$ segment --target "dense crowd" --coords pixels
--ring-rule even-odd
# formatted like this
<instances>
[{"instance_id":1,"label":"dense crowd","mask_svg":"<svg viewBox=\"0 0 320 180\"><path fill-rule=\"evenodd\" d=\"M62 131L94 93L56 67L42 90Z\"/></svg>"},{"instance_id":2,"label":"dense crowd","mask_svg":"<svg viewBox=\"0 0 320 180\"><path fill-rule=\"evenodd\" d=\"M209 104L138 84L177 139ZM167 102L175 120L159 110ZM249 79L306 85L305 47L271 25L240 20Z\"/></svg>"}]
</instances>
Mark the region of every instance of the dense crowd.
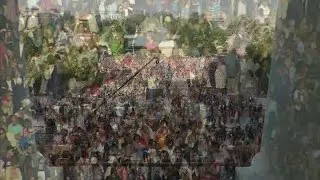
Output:
<instances>
[{"instance_id":1,"label":"dense crowd","mask_svg":"<svg viewBox=\"0 0 320 180\"><path fill-rule=\"evenodd\" d=\"M252 158L259 150L264 115L263 106L255 100L257 91L255 67L244 57L239 58L235 50L224 56L216 58L166 58L157 56L146 68L146 56L128 55L119 63L110 57L103 59L97 46L85 46L75 49L74 53L92 51L100 56L99 69L103 75L103 84L84 88L80 91L66 93L68 89L62 85L62 77L56 65L46 83L40 82L45 89L35 97L22 101L22 109L14 110L12 90L18 86L22 86L21 73L7 44L1 44L1 63L10 62L10 69L8 64L0 64L1 72L7 74L1 84L8 93L1 98L0 161L0 180L27 179L59 179L63 177L71 179L218 179L233 179L235 166L249 166ZM57 35L43 38L51 46L43 46L42 50L66 45L67 34L57 27ZM147 38L146 48L151 57L158 45L151 38ZM44 9L50 9L50 1L42 1L37 5ZM37 37L37 28L31 24L30 28L34 30L30 36L36 43ZM63 172L56 172L55 167L63 167ZM131 10L127 2L123 2L123 7ZM37 56L30 53L23 49L27 56ZM161 1L164 6L174 2ZM189 9L191 1L183 2ZM36 54L43 51L31 49ZM29 27L22 17L25 28ZM34 96L34 87L29 90ZM112 3L102 7L113 6ZM189 12L179 12L183 14L189 14Z\"/></svg>"},{"instance_id":2,"label":"dense crowd","mask_svg":"<svg viewBox=\"0 0 320 180\"><path fill-rule=\"evenodd\" d=\"M205 11L209 10L213 13L215 17L219 17L227 15L233 15L237 16L246 15L253 17L257 15L268 16L270 13L270 8L274 9L277 3L277 0L268 1L270 2L260 0L252 1L236 0L234 3L230 0L162 0L143 0L139 1L131 0L95 0L91 1L79 0L72 1L64 0L59 1L49 0L28 0L19 2L20 9L38 7L41 11L46 12L53 10L68 11L75 13L87 13L96 12L101 15L102 19L109 18L117 18L120 16L128 16L135 12L144 12L145 14L149 14L166 11L171 13L176 17L178 16L188 18L193 13L203 14Z\"/></svg>"},{"instance_id":3,"label":"dense crowd","mask_svg":"<svg viewBox=\"0 0 320 180\"><path fill-rule=\"evenodd\" d=\"M193 78L180 79L171 77L177 73L169 69L165 62L158 60L152 64L114 94L118 87L126 81L112 80L106 81L103 88L88 88L79 95L70 95L58 100L45 96L36 98L25 105L25 109L33 110L29 114L25 111L6 117L1 130L1 155L5 174L8 168L21 174L23 178L49 176L54 177L46 169L50 166L65 166L64 174L71 179L76 177L86 179L107 179L111 178L126 179L134 179L138 177L145 179L176 179L218 178L227 179L233 175L235 166L249 166L253 155L259 151L264 113L262 105L256 102L254 97L236 94L227 88L227 75L223 78L210 78L210 67L194 74ZM222 67L228 61L226 57L215 63ZM154 165L151 175L148 170L148 165ZM139 163L145 162L144 166L140 167ZM131 76L130 72L124 79Z\"/></svg>"},{"instance_id":4,"label":"dense crowd","mask_svg":"<svg viewBox=\"0 0 320 180\"><path fill-rule=\"evenodd\" d=\"M200 1L192 1L178 0L174 1L160 0L159 1L149 0L136 1L130 0L114 0L110 1L106 0L98 1L63 1L41 0L32 0L30 1L20 2L20 9L28 8L30 9L35 7L39 8L41 12L46 12L54 10L66 11L70 11L76 14L96 12L100 14L102 19L110 18L113 19L117 19L122 16L128 17L131 14L137 12L142 12L146 14L152 14L165 11L170 12L176 17L181 16L187 18L194 12L201 14L206 10L211 10L216 14L220 13L220 1L215 1L213 2L204 0ZM224 5L226 7L228 6Z\"/></svg>"}]
</instances>

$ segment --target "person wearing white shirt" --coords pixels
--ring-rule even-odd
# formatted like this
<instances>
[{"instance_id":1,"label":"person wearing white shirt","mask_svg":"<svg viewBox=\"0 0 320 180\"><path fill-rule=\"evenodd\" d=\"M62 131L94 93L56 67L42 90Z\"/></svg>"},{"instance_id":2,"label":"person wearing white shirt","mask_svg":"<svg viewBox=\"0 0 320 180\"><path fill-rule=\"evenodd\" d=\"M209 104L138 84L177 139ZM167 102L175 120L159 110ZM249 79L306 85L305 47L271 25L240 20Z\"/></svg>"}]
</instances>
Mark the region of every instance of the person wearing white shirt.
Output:
<instances>
[{"instance_id":1,"label":"person wearing white shirt","mask_svg":"<svg viewBox=\"0 0 320 180\"><path fill-rule=\"evenodd\" d=\"M215 79L216 89L220 91L221 92L225 91L226 85L227 76L226 67L220 60L218 63L218 66L215 72Z\"/></svg>"}]
</instances>

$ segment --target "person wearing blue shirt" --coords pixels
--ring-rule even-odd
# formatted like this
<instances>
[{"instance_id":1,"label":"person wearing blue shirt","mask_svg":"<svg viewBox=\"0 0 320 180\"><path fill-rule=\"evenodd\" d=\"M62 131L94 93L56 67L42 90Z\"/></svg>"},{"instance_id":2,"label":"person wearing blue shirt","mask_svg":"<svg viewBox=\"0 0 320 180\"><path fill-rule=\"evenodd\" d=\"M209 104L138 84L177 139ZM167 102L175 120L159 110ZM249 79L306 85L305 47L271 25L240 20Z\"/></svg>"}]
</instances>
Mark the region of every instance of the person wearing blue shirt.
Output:
<instances>
[{"instance_id":1,"label":"person wearing blue shirt","mask_svg":"<svg viewBox=\"0 0 320 180\"><path fill-rule=\"evenodd\" d=\"M20 138L19 143L20 148L23 150L27 149L29 145L35 142L35 134L32 134L30 130L31 129L25 129L25 132L24 132L22 137Z\"/></svg>"}]
</instances>

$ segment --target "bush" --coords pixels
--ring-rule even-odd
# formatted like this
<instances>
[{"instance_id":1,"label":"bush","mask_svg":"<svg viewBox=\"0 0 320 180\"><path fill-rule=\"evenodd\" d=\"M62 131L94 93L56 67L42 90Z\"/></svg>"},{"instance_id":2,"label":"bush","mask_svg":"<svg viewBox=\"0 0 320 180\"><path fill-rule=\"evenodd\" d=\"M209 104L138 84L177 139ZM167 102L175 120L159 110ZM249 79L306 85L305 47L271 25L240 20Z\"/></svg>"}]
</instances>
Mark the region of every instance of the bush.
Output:
<instances>
[{"instance_id":1,"label":"bush","mask_svg":"<svg viewBox=\"0 0 320 180\"><path fill-rule=\"evenodd\" d=\"M271 58L273 43L274 28L268 23L261 24L257 20L245 17L240 18L236 19L228 25L227 31L229 35L234 34L241 33L245 32L249 41L249 42L245 49L246 54L248 59L259 65L260 68L257 77L259 81L259 85L260 91L267 92L268 84L268 74L270 70Z\"/></svg>"}]
</instances>

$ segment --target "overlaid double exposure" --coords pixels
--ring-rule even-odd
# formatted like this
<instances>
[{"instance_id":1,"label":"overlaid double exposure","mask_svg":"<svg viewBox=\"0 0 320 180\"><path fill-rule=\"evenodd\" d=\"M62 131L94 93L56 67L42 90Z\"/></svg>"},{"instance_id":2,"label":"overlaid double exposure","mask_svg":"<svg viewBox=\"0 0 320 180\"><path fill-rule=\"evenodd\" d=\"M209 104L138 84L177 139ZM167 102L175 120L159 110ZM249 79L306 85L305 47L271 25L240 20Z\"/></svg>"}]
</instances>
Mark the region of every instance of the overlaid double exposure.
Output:
<instances>
[{"instance_id":1,"label":"overlaid double exposure","mask_svg":"<svg viewBox=\"0 0 320 180\"><path fill-rule=\"evenodd\" d=\"M319 167L320 149L318 117L319 113L320 1L315 0L189 0L0 0L0 180L228 180L320 180Z\"/></svg>"}]
</instances>

